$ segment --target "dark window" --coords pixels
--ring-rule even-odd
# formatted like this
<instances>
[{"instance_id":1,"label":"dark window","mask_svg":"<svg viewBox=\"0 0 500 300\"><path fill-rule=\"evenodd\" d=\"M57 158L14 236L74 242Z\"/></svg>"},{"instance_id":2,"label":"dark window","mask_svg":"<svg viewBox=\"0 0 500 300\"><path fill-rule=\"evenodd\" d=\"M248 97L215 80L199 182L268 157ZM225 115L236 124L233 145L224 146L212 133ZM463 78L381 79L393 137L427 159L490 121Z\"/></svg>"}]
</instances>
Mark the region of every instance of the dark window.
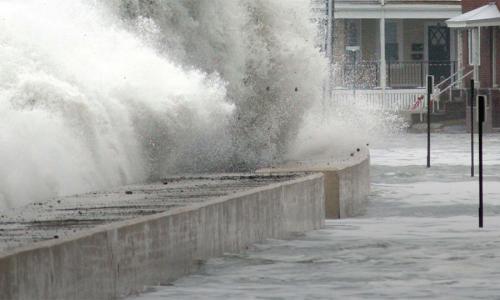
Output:
<instances>
[{"instance_id":1,"label":"dark window","mask_svg":"<svg viewBox=\"0 0 500 300\"><path fill-rule=\"evenodd\" d=\"M398 26L397 22L391 21L386 21L385 29L386 49L386 60L389 61L398 61L399 59L399 47L400 47L398 43Z\"/></svg>"},{"instance_id":2,"label":"dark window","mask_svg":"<svg viewBox=\"0 0 500 300\"><path fill-rule=\"evenodd\" d=\"M350 20L346 20L345 25L346 47L345 51L346 57L346 62L351 64L357 62L361 61L361 20L357 19Z\"/></svg>"}]
</instances>

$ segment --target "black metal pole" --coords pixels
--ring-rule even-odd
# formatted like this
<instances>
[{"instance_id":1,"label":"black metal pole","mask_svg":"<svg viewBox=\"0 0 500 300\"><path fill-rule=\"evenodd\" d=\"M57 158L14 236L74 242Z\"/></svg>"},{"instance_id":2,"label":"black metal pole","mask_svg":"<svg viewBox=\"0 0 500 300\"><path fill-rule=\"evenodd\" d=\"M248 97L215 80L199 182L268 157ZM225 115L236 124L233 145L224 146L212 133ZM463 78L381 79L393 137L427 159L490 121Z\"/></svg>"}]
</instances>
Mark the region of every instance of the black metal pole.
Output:
<instances>
[{"instance_id":1,"label":"black metal pole","mask_svg":"<svg viewBox=\"0 0 500 300\"><path fill-rule=\"evenodd\" d=\"M474 113L475 87L475 83L474 79L471 79L470 84L470 120L471 140L471 177L474 177L475 168L474 161Z\"/></svg>"},{"instance_id":2,"label":"black metal pole","mask_svg":"<svg viewBox=\"0 0 500 300\"><path fill-rule=\"evenodd\" d=\"M433 91L434 79L432 75L428 75L427 78L427 168L431 168L431 98Z\"/></svg>"},{"instance_id":3,"label":"black metal pole","mask_svg":"<svg viewBox=\"0 0 500 300\"><path fill-rule=\"evenodd\" d=\"M478 125L479 147L479 227L483 229L483 170L483 124L485 121L485 108L486 96L478 96Z\"/></svg>"}]
</instances>

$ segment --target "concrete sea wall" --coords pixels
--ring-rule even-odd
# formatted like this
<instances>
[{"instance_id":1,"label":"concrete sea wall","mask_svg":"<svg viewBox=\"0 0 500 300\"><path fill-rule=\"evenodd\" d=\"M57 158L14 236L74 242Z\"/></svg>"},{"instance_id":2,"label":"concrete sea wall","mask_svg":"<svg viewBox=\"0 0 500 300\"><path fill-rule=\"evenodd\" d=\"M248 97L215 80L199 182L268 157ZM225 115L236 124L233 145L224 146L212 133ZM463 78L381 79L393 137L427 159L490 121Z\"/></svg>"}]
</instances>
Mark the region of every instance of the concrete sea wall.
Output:
<instances>
[{"instance_id":1,"label":"concrete sea wall","mask_svg":"<svg viewBox=\"0 0 500 300\"><path fill-rule=\"evenodd\" d=\"M223 197L206 203L175 209L164 213L96 227L67 239L43 242L0 255L0 300L17 299L27 300L38 299L63 300L116 299L141 291L147 286L164 284L195 271L204 260L230 252L237 252L245 249L251 244L270 238L288 238L295 233L318 229L324 224L325 208L324 182L322 174L314 174L290 181L275 184ZM345 173L342 178L357 175ZM341 191L345 185L341 179Z\"/></svg>"},{"instance_id":2,"label":"concrete sea wall","mask_svg":"<svg viewBox=\"0 0 500 300\"><path fill-rule=\"evenodd\" d=\"M370 157L366 156L362 160L350 165L340 168L334 173L336 174L333 185L335 193L338 193L338 210L333 212L334 215L337 214L338 218L342 218L358 216L364 214L365 212L371 187L370 176ZM334 188L338 186L338 190Z\"/></svg>"},{"instance_id":3,"label":"concrete sea wall","mask_svg":"<svg viewBox=\"0 0 500 300\"><path fill-rule=\"evenodd\" d=\"M330 219L335 219L353 217L364 214L368 201L368 197L371 185L370 180L370 156L368 151L362 153L358 153L356 157L346 162L336 163L319 162L293 163L283 167L259 170L258 173L263 174L309 173L319 172L324 174L325 200L325 209L326 217Z\"/></svg>"}]
</instances>

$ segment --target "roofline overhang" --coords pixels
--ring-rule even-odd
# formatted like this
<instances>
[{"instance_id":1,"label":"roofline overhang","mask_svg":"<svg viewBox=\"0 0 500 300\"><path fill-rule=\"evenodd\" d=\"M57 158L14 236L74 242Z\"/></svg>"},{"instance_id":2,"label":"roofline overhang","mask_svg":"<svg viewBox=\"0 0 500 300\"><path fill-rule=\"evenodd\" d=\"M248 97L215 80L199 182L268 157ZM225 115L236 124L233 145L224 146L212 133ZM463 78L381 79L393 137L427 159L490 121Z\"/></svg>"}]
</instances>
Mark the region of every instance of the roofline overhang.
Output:
<instances>
[{"instance_id":1,"label":"roofline overhang","mask_svg":"<svg viewBox=\"0 0 500 300\"><path fill-rule=\"evenodd\" d=\"M416 5L414 4L387 4L383 5L379 4L344 4L338 3L335 8L335 19L379 19L383 18L392 19L449 19L457 16L462 13L462 9L461 5L423 4Z\"/></svg>"},{"instance_id":2,"label":"roofline overhang","mask_svg":"<svg viewBox=\"0 0 500 300\"><path fill-rule=\"evenodd\" d=\"M468 28L485 27L500 26L500 18L496 18L494 19L490 19L471 22L446 22L449 28Z\"/></svg>"},{"instance_id":3,"label":"roofline overhang","mask_svg":"<svg viewBox=\"0 0 500 300\"><path fill-rule=\"evenodd\" d=\"M500 26L500 12L498 8L494 2L490 3L478 8L462 14L446 21L447 26L451 28L470 28L483 27ZM481 14L486 14L482 16Z\"/></svg>"}]
</instances>

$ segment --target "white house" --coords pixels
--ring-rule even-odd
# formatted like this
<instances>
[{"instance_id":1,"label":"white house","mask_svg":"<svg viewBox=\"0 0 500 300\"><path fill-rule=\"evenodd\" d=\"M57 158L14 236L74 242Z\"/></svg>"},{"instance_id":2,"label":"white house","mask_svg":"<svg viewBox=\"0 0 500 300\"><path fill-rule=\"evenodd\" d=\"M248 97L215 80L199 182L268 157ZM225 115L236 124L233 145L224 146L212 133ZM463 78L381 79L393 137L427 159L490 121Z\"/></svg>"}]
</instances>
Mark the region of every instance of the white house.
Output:
<instances>
[{"instance_id":1,"label":"white house","mask_svg":"<svg viewBox=\"0 0 500 300\"><path fill-rule=\"evenodd\" d=\"M375 99L381 103L401 102L396 109L412 108L424 92L425 79L428 74L434 75L437 83L443 81L458 71L457 67L456 32L446 26L445 21L462 13L461 0L315 0L316 5L324 7L334 7L333 12L332 34L333 96L339 95L342 100L354 101L345 97L353 91L357 92L356 101L363 101L361 95Z\"/></svg>"}]
</instances>

